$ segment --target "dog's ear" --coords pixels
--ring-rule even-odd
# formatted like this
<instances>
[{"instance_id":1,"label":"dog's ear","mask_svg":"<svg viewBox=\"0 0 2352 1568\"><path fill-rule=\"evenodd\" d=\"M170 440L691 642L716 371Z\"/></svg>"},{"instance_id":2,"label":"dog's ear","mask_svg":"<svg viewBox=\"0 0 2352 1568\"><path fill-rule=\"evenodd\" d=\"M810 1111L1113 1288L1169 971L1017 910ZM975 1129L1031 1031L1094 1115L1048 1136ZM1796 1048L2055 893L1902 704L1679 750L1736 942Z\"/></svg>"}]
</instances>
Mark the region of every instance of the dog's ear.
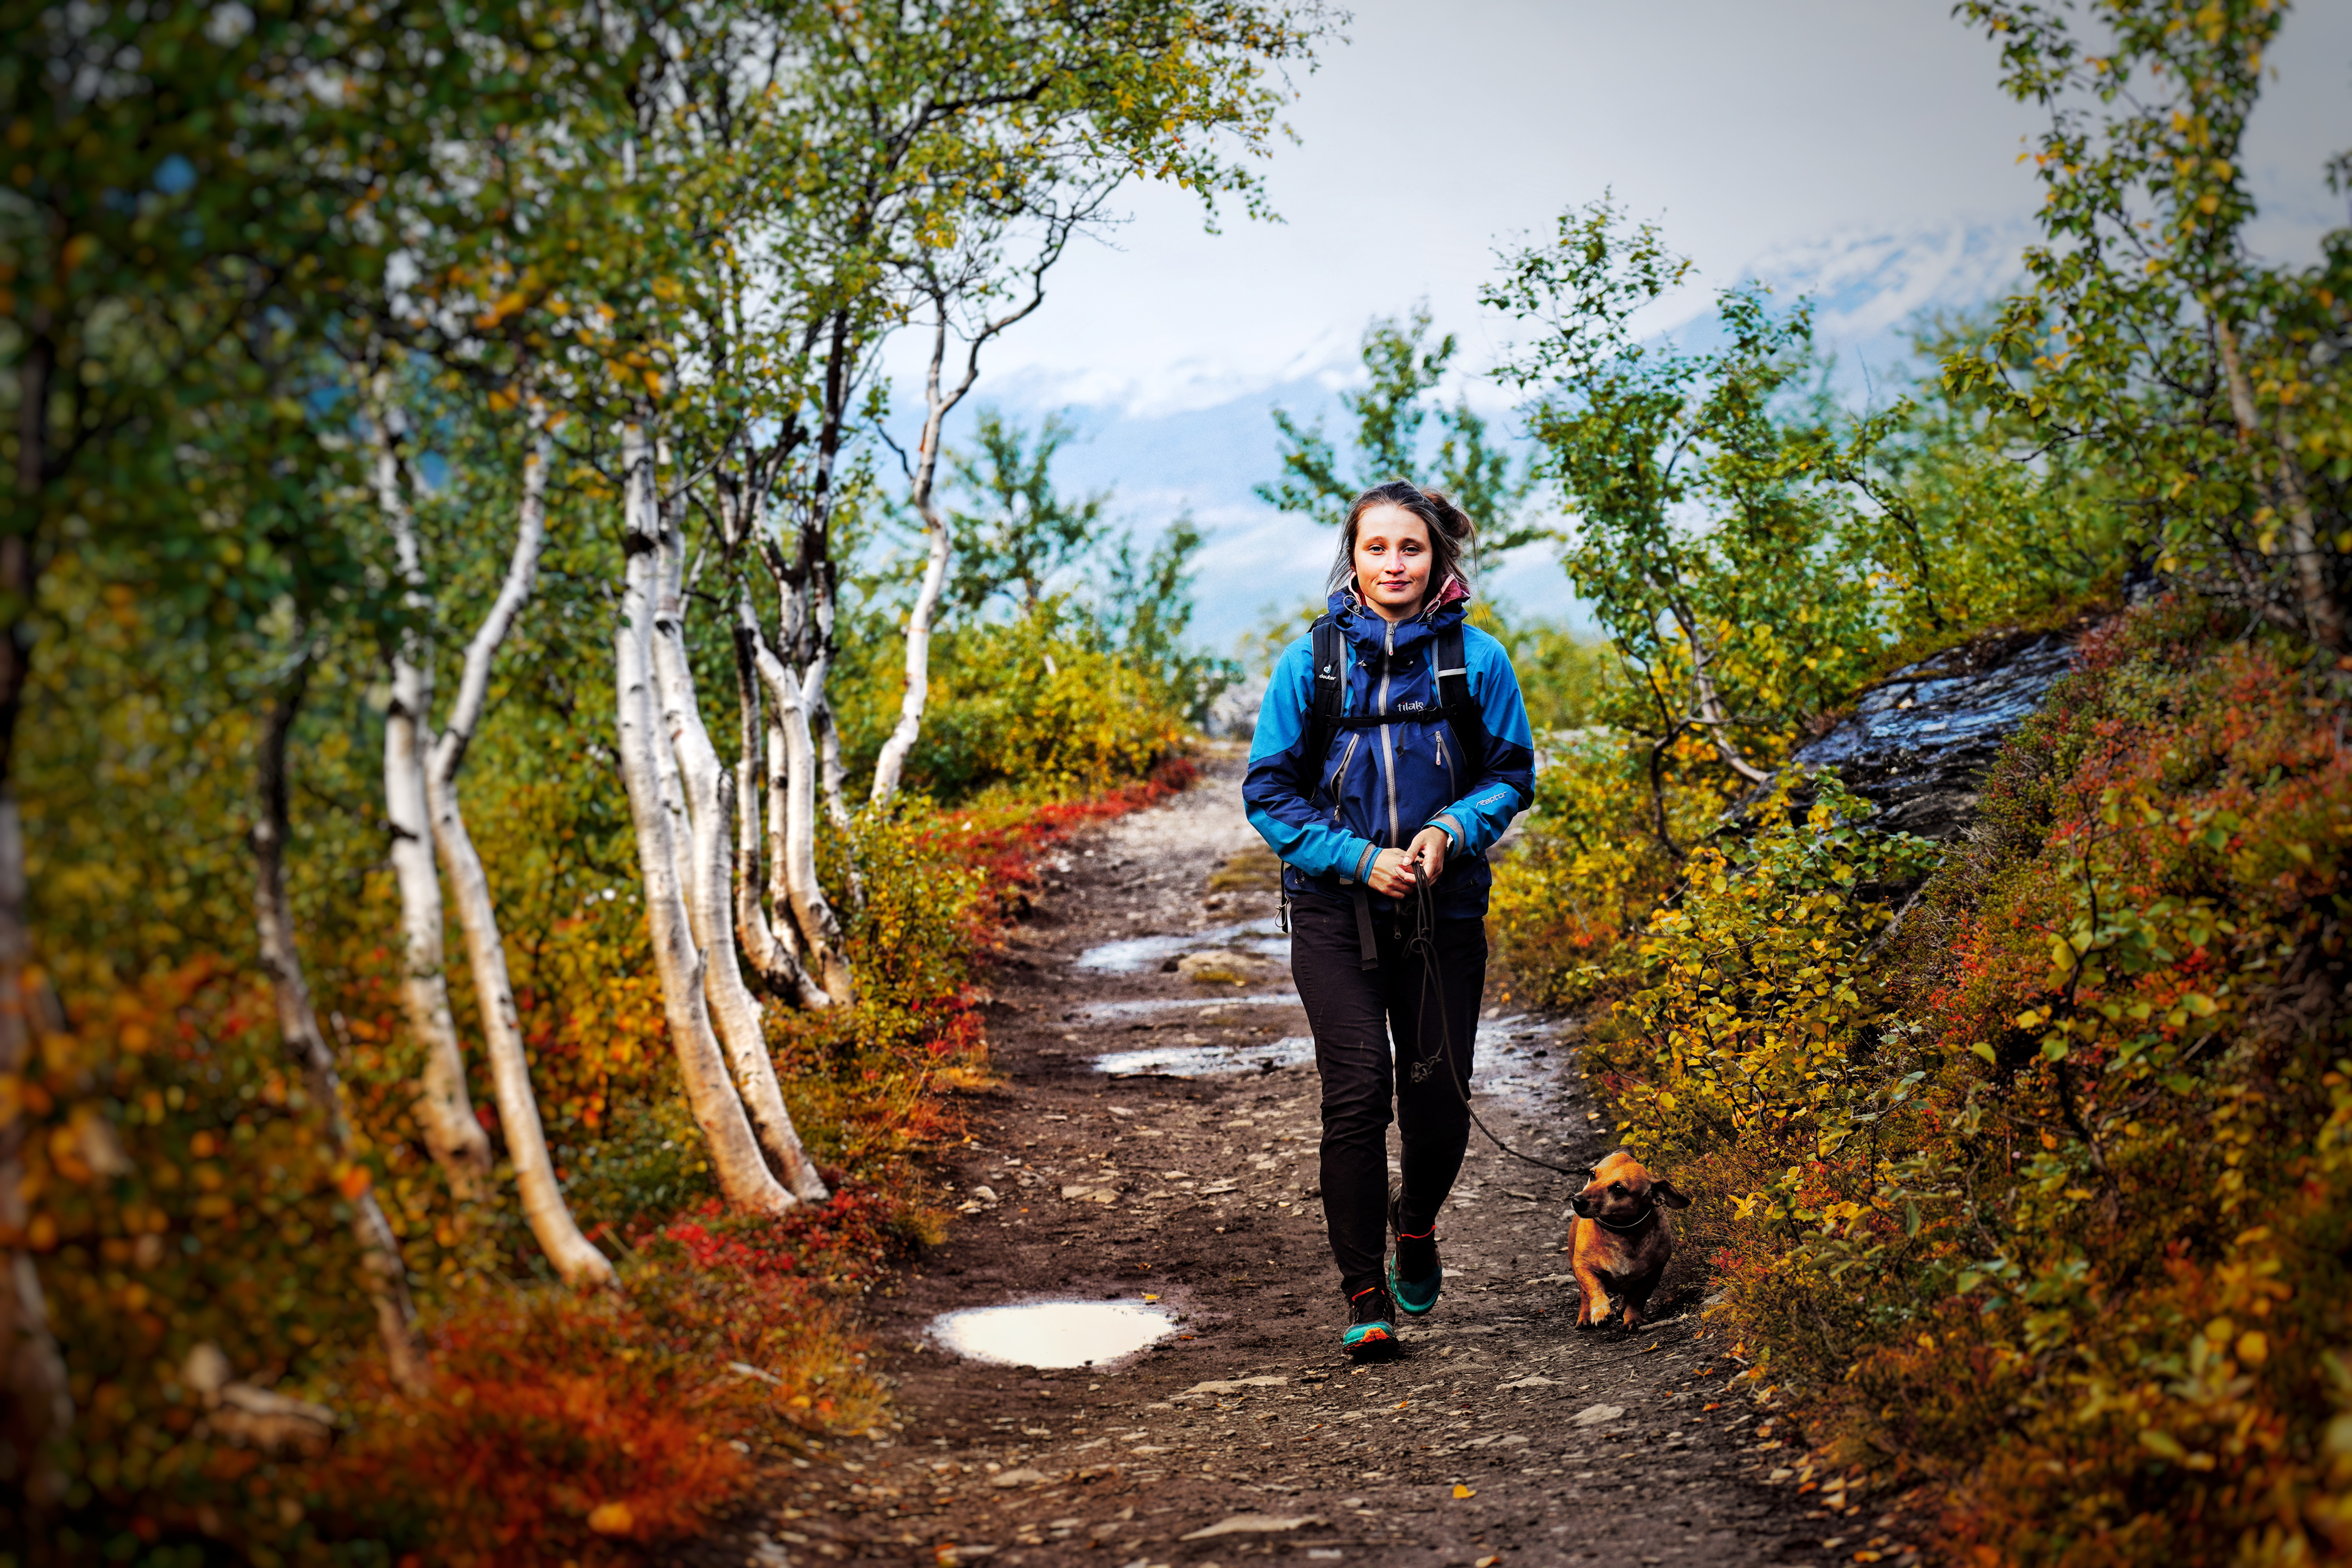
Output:
<instances>
[{"instance_id":1,"label":"dog's ear","mask_svg":"<svg viewBox=\"0 0 2352 1568\"><path fill-rule=\"evenodd\" d=\"M1651 1184L1651 1191L1654 1200L1674 1209L1682 1209L1689 1206L1691 1199L1678 1191L1672 1183L1664 1179L1654 1179Z\"/></svg>"}]
</instances>

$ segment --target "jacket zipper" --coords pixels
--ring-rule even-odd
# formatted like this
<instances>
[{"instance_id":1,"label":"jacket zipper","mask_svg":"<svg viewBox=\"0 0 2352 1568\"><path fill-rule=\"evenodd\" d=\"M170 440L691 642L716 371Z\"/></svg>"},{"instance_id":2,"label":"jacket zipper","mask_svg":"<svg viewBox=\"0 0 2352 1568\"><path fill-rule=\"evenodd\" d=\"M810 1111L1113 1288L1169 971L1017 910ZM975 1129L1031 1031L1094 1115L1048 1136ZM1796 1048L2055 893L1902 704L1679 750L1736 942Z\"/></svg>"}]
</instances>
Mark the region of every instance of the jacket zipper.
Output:
<instances>
[{"instance_id":1,"label":"jacket zipper","mask_svg":"<svg viewBox=\"0 0 2352 1568\"><path fill-rule=\"evenodd\" d=\"M1331 777L1328 787L1335 822L1339 820L1341 813L1341 794L1346 774L1360 739L1360 732L1350 732L1339 762Z\"/></svg>"},{"instance_id":2,"label":"jacket zipper","mask_svg":"<svg viewBox=\"0 0 2352 1568\"><path fill-rule=\"evenodd\" d=\"M1380 729L1385 771L1389 821L1389 847L1402 847L1396 786L1396 764L1392 726L1382 724ZM1384 717L1388 714L1392 666L1395 622L1386 622L1384 636L1384 663L1379 692L1377 713Z\"/></svg>"}]
</instances>

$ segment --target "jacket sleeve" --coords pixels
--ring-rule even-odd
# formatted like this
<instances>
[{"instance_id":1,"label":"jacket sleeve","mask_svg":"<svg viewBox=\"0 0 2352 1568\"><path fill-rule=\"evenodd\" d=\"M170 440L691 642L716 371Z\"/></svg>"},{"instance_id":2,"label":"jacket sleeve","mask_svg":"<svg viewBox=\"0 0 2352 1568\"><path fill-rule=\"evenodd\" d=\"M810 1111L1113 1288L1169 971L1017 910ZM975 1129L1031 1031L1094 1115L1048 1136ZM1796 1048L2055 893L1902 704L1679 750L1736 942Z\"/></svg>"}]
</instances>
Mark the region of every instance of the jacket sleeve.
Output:
<instances>
[{"instance_id":1,"label":"jacket sleeve","mask_svg":"<svg viewBox=\"0 0 2352 1568\"><path fill-rule=\"evenodd\" d=\"M1477 780L1461 798L1428 822L1447 831L1455 854L1479 854L1491 847L1507 829L1513 819L1533 804L1534 765L1531 728L1516 675L1506 650L1496 639L1475 628L1467 628L1465 638L1465 663L1487 736L1486 754Z\"/></svg>"},{"instance_id":2,"label":"jacket sleeve","mask_svg":"<svg viewBox=\"0 0 2352 1568\"><path fill-rule=\"evenodd\" d=\"M1285 649L1273 672L1257 719L1243 793L1248 819L1281 860L1310 877L1334 874L1360 879L1377 846L1331 823L1311 802L1320 759L1306 757L1306 729L1313 689L1312 637L1301 637Z\"/></svg>"}]
</instances>

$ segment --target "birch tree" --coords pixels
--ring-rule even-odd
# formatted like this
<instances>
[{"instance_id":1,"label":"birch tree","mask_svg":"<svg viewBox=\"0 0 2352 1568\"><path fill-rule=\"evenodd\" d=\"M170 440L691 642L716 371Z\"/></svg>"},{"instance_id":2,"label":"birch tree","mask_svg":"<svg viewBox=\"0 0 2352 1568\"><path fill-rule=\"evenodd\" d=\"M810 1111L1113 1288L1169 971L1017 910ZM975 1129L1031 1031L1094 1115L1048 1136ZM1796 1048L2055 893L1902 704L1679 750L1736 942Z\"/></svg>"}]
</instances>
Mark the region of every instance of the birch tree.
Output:
<instances>
[{"instance_id":1,"label":"birch tree","mask_svg":"<svg viewBox=\"0 0 2352 1568\"><path fill-rule=\"evenodd\" d=\"M912 459L900 453L908 484L908 503L921 521L927 555L905 631L904 687L898 717L877 758L870 794L876 805L887 805L898 790L907 759L917 741L929 696L929 662L932 624L947 580L953 531L936 493L941 437L947 416L968 395L978 377L980 355L984 345L1034 312L1043 302L1045 274L1062 253L1071 234L1097 213L1108 190L1098 188L1065 212L1050 214L1024 296L993 315L986 310L994 279L992 255L983 248L951 269L927 257L918 262L921 293L930 315L931 343L923 382L924 418ZM977 296L978 315L962 332L962 363L951 383L944 375L961 308L969 311Z\"/></svg>"},{"instance_id":2,"label":"birch tree","mask_svg":"<svg viewBox=\"0 0 2352 1568\"><path fill-rule=\"evenodd\" d=\"M425 626L432 608L391 416L384 404L383 371L371 374L364 412L371 443L371 476L376 503L392 540L406 622L398 628L389 652L390 696L384 721L383 800L392 840L389 851L400 907L403 1004L409 1027L424 1053L415 1107L427 1146L458 1198L478 1198L491 1164L489 1142L470 1105L459 1039L449 1003L445 970L443 903L434 857L426 784L426 754L430 748L431 655Z\"/></svg>"},{"instance_id":3,"label":"birch tree","mask_svg":"<svg viewBox=\"0 0 2352 1568\"><path fill-rule=\"evenodd\" d=\"M389 1371L402 1387L421 1392L427 1374L426 1360L414 1332L415 1310L399 1243L375 1195L344 1102L334 1053L321 1030L302 963L287 876L286 855L290 826L289 743L306 693L314 655L302 645L271 696L259 730L249 842L255 867L255 921L261 965L269 977L284 1049L304 1079L351 1214L350 1221Z\"/></svg>"},{"instance_id":4,"label":"birch tree","mask_svg":"<svg viewBox=\"0 0 2352 1568\"><path fill-rule=\"evenodd\" d=\"M659 623L667 570L661 555L679 553L656 489L654 445L642 415L623 429L624 577L614 637L618 745L638 853L641 888L668 1028L693 1113L704 1134L724 1196L738 1210L784 1213L800 1201L769 1168L714 1027L706 984L709 955L697 942L698 918L688 908L696 849L679 797L676 760L656 670L656 645L667 636ZM724 845L726 830L705 834Z\"/></svg>"},{"instance_id":5,"label":"birch tree","mask_svg":"<svg viewBox=\"0 0 2352 1568\"><path fill-rule=\"evenodd\" d=\"M832 539L842 474L870 416L873 367L892 330L929 301L961 324L979 303L1001 310L997 242L1024 223L1058 256L1075 190L1107 190L1138 165L1209 189L1254 189L1209 143L1230 129L1250 142L1269 129L1275 95L1256 79L1265 61L1300 52L1309 32L1281 6L1118 4L1081 11L968 1L921 14L792 6L665 21L662 49L644 53L629 116L608 142L619 154L599 278L578 284L595 307L578 317L597 367L581 365L583 412L624 426L622 607L614 650L623 758L664 1000L690 1092L731 1203L772 1208L784 1186L812 1197L823 1192L790 1124L741 958L772 993L804 1005L847 1003L854 988L839 924L814 874L815 801L846 826L839 741L827 694L840 574ZM711 741L696 687L688 613L706 595L728 609L713 630L740 641L732 767ZM772 634L751 586L763 571L779 594ZM706 519L692 570L708 587L687 592L688 525ZM769 909L757 910L754 846L767 847ZM926 640L918 627L911 665L919 715ZM741 1145L745 1130L773 1167L763 1174ZM979 342L1011 323L981 316ZM781 467L748 461L759 450L785 457ZM790 529L759 526L783 509Z\"/></svg>"},{"instance_id":6,"label":"birch tree","mask_svg":"<svg viewBox=\"0 0 2352 1568\"><path fill-rule=\"evenodd\" d=\"M520 398L528 435L515 535L503 579L465 649L455 703L438 733L432 729L431 661L414 620L402 628L393 654L392 705L386 719L385 790L404 945L404 994L411 1026L427 1048L426 1077L418 1102L434 1148L430 1119L447 1116L480 1132L466 1097L464 1066L448 1003L443 947L444 910L435 850L455 896L480 1016L502 1134L528 1225L559 1275L573 1286L612 1285L611 1263L582 1234L558 1184L530 1079L492 889L467 828L457 785L458 773L485 711L497 654L530 596L546 532L546 488L551 443L547 409L535 395ZM379 379L368 409L377 506L393 538L407 609L419 620L433 613L418 533ZM478 1166L467 1165L451 1185L463 1196L477 1189L489 1163L485 1136Z\"/></svg>"},{"instance_id":7,"label":"birch tree","mask_svg":"<svg viewBox=\"0 0 2352 1568\"><path fill-rule=\"evenodd\" d=\"M1542 449L1539 474L1555 484L1575 522L1563 563L1624 661L1634 702L1619 718L1648 743L1654 792L1662 791L1677 745L1695 741L1745 789L1769 777L1804 717L1843 700L1886 640L1893 602L1873 584L1888 531L1864 516L1828 451L1856 462L1868 449L1835 440L1804 304L1776 311L1760 288L1735 285L1717 296L1723 348L1700 353L1645 340L1634 324L1642 310L1684 283L1693 270L1652 224L1631 225L1606 201L1562 215L1554 238L1506 255L1502 278L1483 291L1486 301L1528 322L1532 331L1501 375L1528 395L1528 422ZM1660 795L1654 815L1663 841L1668 815Z\"/></svg>"}]
</instances>

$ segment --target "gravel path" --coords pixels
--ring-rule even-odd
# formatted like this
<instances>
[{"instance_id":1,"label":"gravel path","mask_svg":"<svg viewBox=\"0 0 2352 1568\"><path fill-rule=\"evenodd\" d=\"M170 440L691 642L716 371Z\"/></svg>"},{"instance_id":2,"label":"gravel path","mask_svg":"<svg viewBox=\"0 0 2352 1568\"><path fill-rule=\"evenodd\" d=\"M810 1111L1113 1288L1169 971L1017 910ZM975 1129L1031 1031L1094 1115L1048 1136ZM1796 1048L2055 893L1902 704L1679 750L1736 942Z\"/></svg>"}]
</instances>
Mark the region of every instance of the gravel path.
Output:
<instances>
[{"instance_id":1,"label":"gravel path","mask_svg":"<svg viewBox=\"0 0 2352 1568\"><path fill-rule=\"evenodd\" d=\"M940 1173L965 1210L948 1242L869 1307L869 1323L896 1388L901 1431L785 1479L729 1544L761 1566L863 1557L908 1563L1222 1568L1253 1555L1368 1564L1842 1563L1909 1558L1893 1525L1780 1447L1770 1406L1727 1380L1741 1368L1700 1324L1703 1259L1679 1255L1643 1331L1577 1332L1564 1216L1570 1181L1507 1158L1478 1136L1440 1231L1448 1277L1443 1301L1391 1360L1358 1364L1338 1348L1342 1312L1316 1194L1317 1083L1265 887L1245 887L1257 843L1239 814L1236 758L1213 759L1201 788L1095 833L1062 856L997 982L989 1026L1004 1084L976 1106L975 1136ZM1520 1016L1490 994L1475 1078L1482 1116L1510 1142L1577 1167L1609 1147L1572 1069L1573 1024ZM1176 1336L1124 1361L1060 1371L975 1363L944 1352L929 1334L939 1313L1040 1299L1147 1304L1176 1316ZM1223 1068L1202 1076L1108 1076L1095 1058L1134 1051L1126 1061ZM1192 980L1162 965L1206 947L1241 982Z\"/></svg>"}]
</instances>

